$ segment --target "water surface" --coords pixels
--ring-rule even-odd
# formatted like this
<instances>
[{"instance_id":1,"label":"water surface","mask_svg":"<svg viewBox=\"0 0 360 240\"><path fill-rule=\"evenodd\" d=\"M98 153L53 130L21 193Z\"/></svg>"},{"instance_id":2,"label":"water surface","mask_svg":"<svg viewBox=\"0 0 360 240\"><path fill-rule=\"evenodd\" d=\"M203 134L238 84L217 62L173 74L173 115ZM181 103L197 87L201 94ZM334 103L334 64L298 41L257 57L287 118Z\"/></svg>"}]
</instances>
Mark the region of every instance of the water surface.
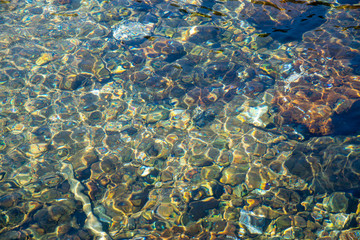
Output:
<instances>
[{"instance_id":1,"label":"water surface","mask_svg":"<svg viewBox=\"0 0 360 240\"><path fill-rule=\"evenodd\" d=\"M150 0L142 1L120 0L105 1L57 0L44 1L30 0L0 0L0 239L359 239L358 205L360 194L359 126L358 115L360 88L359 79L360 39L359 24L359 1L228 1L184 0L172 1Z\"/></svg>"}]
</instances>

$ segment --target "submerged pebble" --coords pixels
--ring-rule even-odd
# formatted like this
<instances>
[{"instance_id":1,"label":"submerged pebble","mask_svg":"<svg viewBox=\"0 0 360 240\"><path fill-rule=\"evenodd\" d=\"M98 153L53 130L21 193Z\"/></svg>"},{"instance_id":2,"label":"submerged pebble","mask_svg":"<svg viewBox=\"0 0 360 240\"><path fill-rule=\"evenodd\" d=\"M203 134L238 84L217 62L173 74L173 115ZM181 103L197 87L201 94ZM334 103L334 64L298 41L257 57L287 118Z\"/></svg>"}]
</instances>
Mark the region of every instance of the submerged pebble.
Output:
<instances>
[{"instance_id":1,"label":"submerged pebble","mask_svg":"<svg viewBox=\"0 0 360 240\"><path fill-rule=\"evenodd\" d=\"M360 93L358 71L359 41L355 26L359 24L356 7L334 1L318 3L269 0L261 2L217 1L129 1L125 0L90 2L71 0L33 2L32 1L0 1L0 134L0 239L144 239L354 239L359 238L359 188L360 172L359 155L360 143L356 134L356 116ZM336 11L328 11L330 4Z\"/></svg>"}]
</instances>

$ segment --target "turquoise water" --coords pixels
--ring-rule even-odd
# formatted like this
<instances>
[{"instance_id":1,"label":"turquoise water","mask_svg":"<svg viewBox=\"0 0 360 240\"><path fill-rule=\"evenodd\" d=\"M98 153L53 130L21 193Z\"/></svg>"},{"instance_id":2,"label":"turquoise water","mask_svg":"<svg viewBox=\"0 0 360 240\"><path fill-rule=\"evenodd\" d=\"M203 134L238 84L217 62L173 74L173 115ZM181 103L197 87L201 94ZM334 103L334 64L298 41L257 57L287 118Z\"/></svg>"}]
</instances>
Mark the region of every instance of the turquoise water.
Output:
<instances>
[{"instance_id":1,"label":"turquoise water","mask_svg":"<svg viewBox=\"0 0 360 240\"><path fill-rule=\"evenodd\" d=\"M103 1L56 0L46 1L0 0L0 239L357 239L359 235L359 149L360 43L359 20L359 1L185 1L130 1L125 0Z\"/></svg>"}]
</instances>

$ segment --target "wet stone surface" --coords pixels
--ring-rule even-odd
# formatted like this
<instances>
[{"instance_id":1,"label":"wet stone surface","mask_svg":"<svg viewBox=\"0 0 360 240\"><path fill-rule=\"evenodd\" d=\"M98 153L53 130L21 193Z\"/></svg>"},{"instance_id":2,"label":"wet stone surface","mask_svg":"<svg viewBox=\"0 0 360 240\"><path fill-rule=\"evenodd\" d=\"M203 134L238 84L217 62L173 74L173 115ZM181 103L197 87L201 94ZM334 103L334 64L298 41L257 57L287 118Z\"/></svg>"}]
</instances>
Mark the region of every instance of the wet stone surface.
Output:
<instances>
[{"instance_id":1,"label":"wet stone surface","mask_svg":"<svg viewBox=\"0 0 360 240\"><path fill-rule=\"evenodd\" d=\"M356 1L230 1L128 1L124 0L104 1L57 0L51 1L0 1L0 239L252 239L359 239L360 170L358 128L360 35L358 29L359 13Z\"/></svg>"}]
</instances>

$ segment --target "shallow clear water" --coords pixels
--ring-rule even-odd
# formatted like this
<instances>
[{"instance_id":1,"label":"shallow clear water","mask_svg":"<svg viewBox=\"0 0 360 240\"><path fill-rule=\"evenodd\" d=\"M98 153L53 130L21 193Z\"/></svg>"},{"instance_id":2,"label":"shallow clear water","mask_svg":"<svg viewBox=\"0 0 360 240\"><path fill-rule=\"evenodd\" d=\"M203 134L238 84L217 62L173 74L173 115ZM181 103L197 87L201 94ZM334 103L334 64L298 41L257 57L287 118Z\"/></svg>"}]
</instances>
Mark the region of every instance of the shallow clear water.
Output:
<instances>
[{"instance_id":1,"label":"shallow clear water","mask_svg":"<svg viewBox=\"0 0 360 240\"><path fill-rule=\"evenodd\" d=\"M351 239L358 239L360 186L359 133L360 62L359 1L186 1L133 1L129 0L99 1L59 0L41 1L0 1L0 239Z\"/></svg>"}]
</instances>

